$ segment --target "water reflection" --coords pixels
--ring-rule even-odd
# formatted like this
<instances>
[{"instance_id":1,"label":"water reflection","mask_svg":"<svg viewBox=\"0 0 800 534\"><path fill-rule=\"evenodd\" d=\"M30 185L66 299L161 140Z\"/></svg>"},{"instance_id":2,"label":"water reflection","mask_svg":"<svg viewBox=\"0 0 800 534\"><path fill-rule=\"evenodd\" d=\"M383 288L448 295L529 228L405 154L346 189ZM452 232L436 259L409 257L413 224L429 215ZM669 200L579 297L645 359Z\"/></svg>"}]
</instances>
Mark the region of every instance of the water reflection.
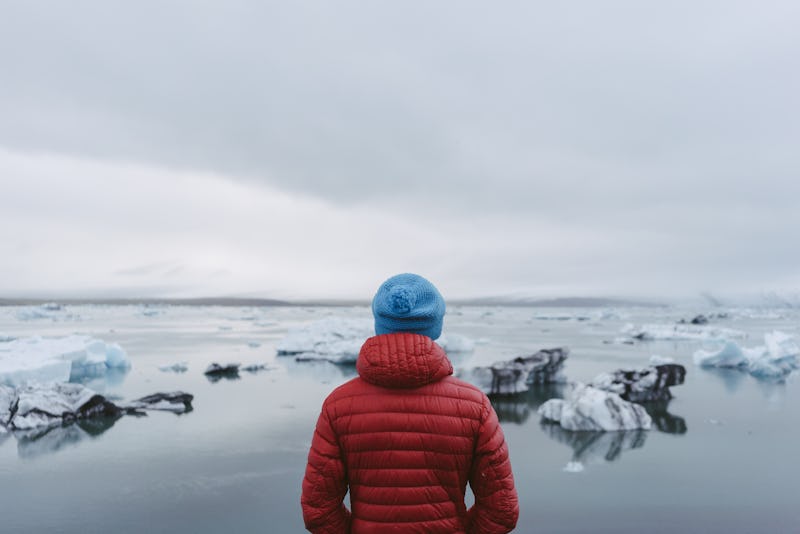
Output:
<instances>
[{"instance_id":1,"label":"water reflection","mask_svg":"<svg viewBox=\"0 0 800 534\"><path fill-rule=\"evenodd\" d=\"M670 400L665 401L654 401L641 404L651 417L653 424L658 431L670 434L684 434L689 430L684 418L672 414L668 411L668 407Z\"/></svg>"},{"instance_id":2,"label":"water reflection","mask_svg":"<svg viewBox=\"0 0 800 534\"><path fill-rule=\"evenodd\" d=\"M96 438L111 428L122 415L112 417L105 417L88 420L80 420L72 424L33 429L26 431L14 431L13 435L17 441L18 457L26 459L31 459L57 452L66 448L74 446L87 439L92 439Z\"/></svg>"},{"instance_id":3,"label":"water reflection","mask_svg":"<svg viewBox=\"0 0 800 534\"><path fill-rule=\"evenodd\" d=\"M571 461L581 463L579 464L609 462L617 460L624 450L640 448L644 446L647 436L647 430L639 430L612 432L575 431L564 430L560 425L552 423L541 422L540 427L549 437L572 448L573 452Z\"/></svg>"},{"instance_id":4,"label":"water reflection","mask_svg":"<svg viewBox=\"0 0 800 534\"><path fill-rule=\"evenodd\" d=\"M490 399L501 423L524 424L533 412L534 415L539 406L548 400L554 398L563 398L564 384L540 384L531 386L529 390L522 393L498 395L489 395Z\"/></svg>"},{"instance_id":5,"label":"water reflection","mask_svg":"<svg viewBox=\"0 0 800 534\"><path fill-rule=\"evenodd\" d=\"M591 463L611 462L619 459L624 451L644 447L649 430L637 430L613 432L577 431L566 430L557 424L540 421L539 427L549 437L572 448L572 459L565 469L571 471L581 471L584 464ZM552 398L563 398L565 384L532 385L530 391L512 395L494 395L489 397L501 423L525 424L543 403ZM678 435L686 434L688 430L685 419L669 412L668 408L670 400L654 402L640 403L652 418L654 431Z\"/></svg>"}]
</instances>

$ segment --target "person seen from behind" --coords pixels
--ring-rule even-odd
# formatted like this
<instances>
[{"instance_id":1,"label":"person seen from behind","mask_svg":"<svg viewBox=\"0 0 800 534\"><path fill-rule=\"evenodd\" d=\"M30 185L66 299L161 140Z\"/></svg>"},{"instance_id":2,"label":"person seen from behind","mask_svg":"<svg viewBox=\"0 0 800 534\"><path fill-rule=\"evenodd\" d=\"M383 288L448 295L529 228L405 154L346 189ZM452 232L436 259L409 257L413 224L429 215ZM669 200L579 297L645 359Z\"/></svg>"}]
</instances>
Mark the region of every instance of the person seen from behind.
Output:
<instances>
[{"instance_id":1,"label":"person seen from behind","mask_svg":"<svg viewBox=\"0 0 800 534\"><path fill-rule=\"evenodd\" d=\"M427 280L415 274L399 274L383 282L372 302L376 336L365 340L357 359L358 376L335 389L325 400L314 432L302 489L301 503L306 528L314 534L420 533L506 534L516 527L519 508L506 442L495 412L487 397L477 388L451 376L454 370L443 349L433 341L440 336L446 304L436 288ZM464 499L467 483L471 487L476 503L467 510ZM349 490L351 511L343 503Z\"/></svg>"}]
</instances>

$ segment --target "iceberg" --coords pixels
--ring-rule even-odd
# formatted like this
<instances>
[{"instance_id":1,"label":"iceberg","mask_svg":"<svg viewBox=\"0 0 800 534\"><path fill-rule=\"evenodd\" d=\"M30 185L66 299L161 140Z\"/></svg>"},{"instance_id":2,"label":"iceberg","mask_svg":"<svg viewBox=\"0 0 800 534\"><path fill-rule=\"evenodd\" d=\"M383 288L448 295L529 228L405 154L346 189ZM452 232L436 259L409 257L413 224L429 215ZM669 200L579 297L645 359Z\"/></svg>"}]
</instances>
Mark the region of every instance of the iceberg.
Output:
<instances>
[{"instance_id":1,"label":"iceberg","mask_svg":"<svg viewBox=\"0 0 800 534\"><path fill-rule=\"evenodd\" d=\"M51 382L64 382L77 380L87 377L104 375L108 369L128 369L131 365L128 356L118 344L110 343L84 335L73 335L65 337L47 338L37 336L17 339L6 342L0 342L0 384L13 385L21 385L28 381Z\"/></svg>"},{"instance_id":2,"label":"iceberg","mask_svg":"<svg viewBox=\"0 0 800 534\"><path fill-rule=\"evenodd\" d=\"M52 321L69 320L77 320L81 318L77 315L68 313L62 305L55 303L46 303L38 306L28 306L17 309L15 315L18 321L50 320Z\"/></svg>"},{"instance_id":3,"label":"iceberg","mask_svg":"<svg viewBox=\"0 0 800 534\"><path fill-rule=\"evenodd\" d=\"M570 351L564 347L549 349L544 349L530 355L517 357L511 360L497 362L487 367L476 367L462 377L479 387L485 394L501 395L516 394L526 392L531 384L540 384L559 383L565 381L562 372L563 364Z\"/></svg>"},{"instance_id":4,"label":"iceberg","mask_svg":"<svg viewBox=\"0 0 800 534\"><path fill-rule=\"evenodd\" d=\"M659 341L663 340L678 341L709 341L747 338L747 333L738 330L716 326L687 324L646 324L639 326L628 323L621 331L629 341Z\"/></svg>"},{"instance_id":5,"label":"iceberg","mask_svg":"<svg viewBox=\"0 0 800 534\"><path fill-rule=\"evenodd\" d=\"M635 370L617 370L612 373L602 373L593 380L590 385L595 388L615 393L625 400L633 402L662 401L671 399L672 395L669 388L684 383L686 368L680 364L668 363Z\"/></svg>"},{"instance_id":6,"label":"iceberg","mask_svg":"<svg viewBox=\"0 0 800 534\"><path fill-rule=\"evenodd\" d=\"M223 365L216 363L211 363L204 372L204 373L209 381L213 383L217 382L222 379L236 380L240 378L239 373L240 363L230 363Z\"/></svg>"},{"instance_id":7,"label":"iceberg","mask_svg":"<svg viewBox=\"0 0 800 534\"><path fill-rule=\"evenodd\" d=\"M166 372L183 373L188 371L188 362L182 361L184 362L179 362L167 365L163 365L158 367L159 371Z\"/></svg>"},{"instance_id":8,"label":"iceberg","mask_svg":"<svg viewBox=\"0 0 800 534\"><path fill-rule=\"evenodd\" d=\"M277 355L282 356L295 356L298 361L307 361L324 360L339 364L355 364L363 342L375 335L373 320L329 317L289 330L284 338L277 344ZM445 333L436 341L447 353L473 352L475 344L470 338L454 333Z\"/></svg>"},{"instance_id":9,"label":"iceberg","mask_svg":"<svg viewBox=\"0 0 800 534\"><path fill-rule=\"evenodd\" d=\"M20 387L0 385L0 437L13 435L17 440L19 457L30 458L57 451L68 445L72 445L87 437L92 438L111 428L118 419L125 415L146 415L147 411L158 410L181 414L191 412L193 395L181 392L161 393L146 396L126 404L116 404L105 397L80 384L68 383L50 383L46 384L30 384Z\"/></svg>"},{"instance_id":10,"label":"iceberg","mask_svg":"<svg viewBox=\"0 0 800 534\"><path fill-rule=\"evenodd\" d=\"M277 355L303 355L305 359L319 359L332 361L336 363L354 363L362 345L366 339L374 335L374 327L372 321L329 317L290 330L277 346Z\"/></svg>"},{"instance_id":11,"label":"iceberg","mask_svg":"<svg viewBox=\"0 0 800 534\"><path fill-rule=\"evenodd\" d=\"M697 350L693 356L695 363L702 367L738 368L747 371L756 378L782 381L795 370L800 369L800 345L794 337L781 331L774 331L764 335L764 345L752 348L744 348L732 341L728 341L720 348L716 350Z\"/></svg>"},{"instance_id":12,"label":"iceberg","mask_svg":"<svg viewBox=\"0 0 800 534\"><path fill-rule=\"evenodd\" d=\"M34 383L19 387L0 385L0 426L7 432L67 424L84 419L108 417L119 417L126 414L141 414L141 410L166 410L178 413L184 413L191 410L192 395L181 392L153 394L133 401L126 405L118 405L92 390L80 384L70 383Z\"/></svg>"},{"instance_id":13,"label":"iceberg","mask_svg":"<svg viewBox=\"0 0 800 534\"><path fill-rule=\"evenodd\" d=\"M551 399L540 406L537 412L544 421L556 423L566 430L579 431L614 431L643 429L647 430L651 428L652 422L651 418L642 406L622 399L619 395L580 383L575 383L565 399Z\"/></svg>"}]
</instances>

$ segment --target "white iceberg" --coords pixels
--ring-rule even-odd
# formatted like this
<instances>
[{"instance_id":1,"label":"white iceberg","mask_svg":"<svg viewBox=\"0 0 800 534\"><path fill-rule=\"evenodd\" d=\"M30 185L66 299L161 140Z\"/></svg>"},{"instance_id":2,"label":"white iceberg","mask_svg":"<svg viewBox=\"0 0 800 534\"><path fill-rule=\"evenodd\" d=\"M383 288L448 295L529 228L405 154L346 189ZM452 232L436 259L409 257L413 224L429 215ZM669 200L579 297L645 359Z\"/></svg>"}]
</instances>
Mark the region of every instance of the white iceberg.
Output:
<instances>
[{"instance_id":1,"label":"white iceberg","mask_svg":"<svg viewBox=\"0 0 800 534\"><path fill-rule=\"evenodd\" d=\"M290 330L277 346L278 355L303 355L303 359L320 359L333 361L338 363L355 362L362 345L367 338L374 336L374 327L372 321L329 317Z\"/></svg>"},{"instance_id":2,"label":"white iceberg","mask_svg":"<svg viewBox=\"0 0 800 534\"><path fill-rule=\"evenodd\" d=\"M88 376L102 376L108 368L126 369L130 367L130 361L126 353L118 344L110 343L85 335L72 335L67 337L45 338L38 336L17 339L7 342L0 343L0 384L20 385L30 381L49 382L66 382Z\"/></svg>"},{"instance_id":3,"label":"white iceberg","mask_svg":"<svg viewBox=\"0 0 800 534\"><path fill-rule=\"evenodd\" d=\"M696 364L703 367L716 367L737 368L748 371L752 375L758 378L778 380L783 380L795 370L800 369L800 345L794 337L781 331L774 331L764 335L764 345L752 348L745 348L732 341L728 341L720 348L716 350L699 350L695 352L693 357Z\"/></svg>"},{"instance_id":4,"label":"white iceberg","mask_svg":"<svg viewBox=\"0 0 800 534\"><path fill-rule=\"evenodd\" d=\"M52 321L67 320L76 320L80 318L78 315L67 313L65 309L62 305L55 303L47 303L37 306L28 306L17 309L15 315L18 321L50 320Z\"/></svg>"},{"instance_id":5,"label":"white iceberg","mask_svg":"<svg viewBox=\"0 0 800 534\"><path fill-rule=\"evenodd\" d=\"M123 405L114 404L105 397L80 384L72 383L31 383L20 387L0 385L0 429L6 432L15 432L60 425L66 425L77 421L95 418L118 418L126 414L140 414L144 410L160 410L181 413L191 411L193 396L182 392L158 393L135 400Z\"/></svg>"},{"instance_id":6,"label":"white iceberg","mask_svg":"<svg viewBox=\"0 0 800 534\"><path fill-rule=\"evenodd\" d=\"M163 372L183 373L188 371L188 362L183 361L175 363L172 364L159 366L158 369Z\"/></svg>"},{"instance_id":7,"label":"white iceberg","mask_svg":"<svg viewBox=\"0 0 800 534\"><path fill-rule=\"evenodd\" d=\"M662 340L679 341L689 340L708 341L747 338L747 333L733 329L711 325L675 324L646 324L639 326L629 323L623 327L621 331L629 340L648 341L658 341Z\"/></svg>"},{"instance_id":8,"label":"white iceberg","mask_svg":"<svg viewBox=\"0 0 800 534\"><path fill-rule=\"evenodd\" d=\"M375 336L373 320L369 319L354 319L334 317L329 317L288 330L287 334L277 345L277 355L295 355L300 360L325 360L337 363L355 363L363 343L369 338ZM462 335L450 333L441 336L436 342L447 352L471 352L475 345L474 341Z\"/></svg>"},{"instance_id":9,"label":"white iceberg","mask_svg":"<svg viewBox=\"0 0 800 534\"><path fill-rule=\"evenodd\" d=\"M469 353L473 352L476 344L474 340L462 335L453 333L443 334L435 341L444 349L446 353Z\"/></svg>"},{"instance_id":10,"label":"white iceberg","mask_svg":"<svg viewBox=\"0 0 800 534\"><path fill-rule=\"evenodd\" d=\"M619 395L605 391L580 383L576 383L568 394L566 399L551 399L540 406L537 412L544 420L557 423L565 430L580 431L614 431L642 429L646 430L651 428L652 422L651 418L642 406L622 399Z\"/></svg>"}]
</instances>

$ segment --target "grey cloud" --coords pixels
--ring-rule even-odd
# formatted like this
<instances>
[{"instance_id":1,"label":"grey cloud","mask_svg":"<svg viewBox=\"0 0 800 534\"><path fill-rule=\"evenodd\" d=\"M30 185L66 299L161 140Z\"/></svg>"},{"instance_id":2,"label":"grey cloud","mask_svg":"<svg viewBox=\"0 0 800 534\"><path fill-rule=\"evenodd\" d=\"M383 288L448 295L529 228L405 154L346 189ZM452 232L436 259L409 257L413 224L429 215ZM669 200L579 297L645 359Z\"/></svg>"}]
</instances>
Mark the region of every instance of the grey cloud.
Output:
<instances>
[{"instance_id":1,"label":"grey cloud","mask_svg":"<svg viewBox=\"0 0 800 534\"><path fill-rule=\"evenodd\" d=\"M423 209L441 202L443 209L536 210L558 214L553 204L569 197L577 215L607 212L597 198L641 202L710 193L736 203L750 203L752 189L772 188L784 193L768 199L778 201L800 192L796 147L800 115L793 96L800 91L800 73L791 67L800 47L795 31L799 13L795 2L694 2L655 6L633 1L547 5L519 2L490 7L478 2L436 3L349 2L332 4L312 2L270 3L234 2L107 3L19 3L6 6L0 33L5 82L0 89L0 144L17 148L46 150L219 171L346 203L419 198Z\"/></svg>"},{"instance_id":2,"label":"grey cloud","mask_svg":"<svg viewBox=\"0 0 800 534\"><path fill-rule=\"evenodd\" d=\"M54 152L88 158L215 172L242 182L270 185L344 206L373 205L468 233L472 224L496 229L499 247L515 251L515 265L494 265L478 251L461 254L477 278L483 268L520 280L542 259L526 256L526 239L535 244L540 221L586 234L565 240L556 261L595 266L599 280L624 288L631 272L650 272L668 288L679 278L701 288L789 278L800 261L800 253L787 244L800 219L796 206L800 193L800 108L796 104L800 88L799 3L791 1L710 1L647 3L636 1L545 3L515 1L491 6L483 2L218 2L189 0L168 2L8 2L0 15L0 145L17 151ZM183 230L182 221L164 213L150 223ZM513 223L515 243L504 240Z\"/></svg>"}]
</instances>

